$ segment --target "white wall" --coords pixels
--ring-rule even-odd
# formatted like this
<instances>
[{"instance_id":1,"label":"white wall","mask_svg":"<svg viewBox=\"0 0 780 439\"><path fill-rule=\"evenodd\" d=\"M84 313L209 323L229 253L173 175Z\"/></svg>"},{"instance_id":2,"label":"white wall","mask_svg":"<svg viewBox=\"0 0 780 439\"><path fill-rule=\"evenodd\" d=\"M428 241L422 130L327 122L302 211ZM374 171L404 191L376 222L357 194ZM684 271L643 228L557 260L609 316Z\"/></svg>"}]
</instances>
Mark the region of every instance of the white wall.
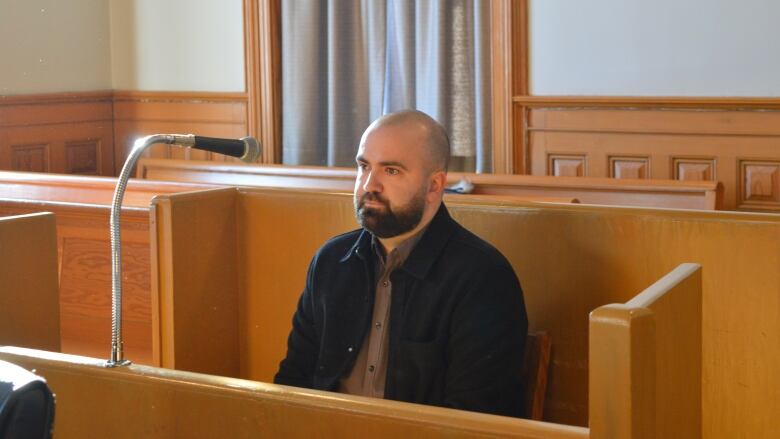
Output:
<instances>
[{"instance_id":1,"label":"white wall","mask_svg":"<svg viewBox=\"0 0 780 439\"><path fill-rule=\"evenodd\" d=\"M0 95L73 91L106 90L111 89L109 11L109 0L0 0L0 58L2 62L0 69Z\"/></svg>"},{"instance_id":2,"label":"white wall","mask_svg":"<svg viewBox=\"0 0 780 439\"><path fill-rule=\"evenodd\" d=\"M243 16L241 0L111 0L111 60L114 88L122 90L209 91L244 91Z\"/></svg>"},{"instance_id":3,"label":"white wall","mask_svg":"<svg viewBox=\"0 0 780 439\"><path fill-rule=\"evenodd\" d=\"M751 96L780 97L780 0L530 0L530 57L531 95L616 95L639 96Z\"/></svg>"}]
</instances>

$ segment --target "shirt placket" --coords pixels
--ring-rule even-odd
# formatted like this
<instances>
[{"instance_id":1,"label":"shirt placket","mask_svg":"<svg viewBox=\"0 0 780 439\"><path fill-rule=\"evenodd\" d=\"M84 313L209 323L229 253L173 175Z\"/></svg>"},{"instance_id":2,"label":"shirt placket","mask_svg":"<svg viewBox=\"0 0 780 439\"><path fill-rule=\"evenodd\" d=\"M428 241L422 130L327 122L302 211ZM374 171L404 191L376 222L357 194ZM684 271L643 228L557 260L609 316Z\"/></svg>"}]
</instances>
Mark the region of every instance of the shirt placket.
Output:
<instances>
[{"instance_id":1,"label":"shirt placket","mask_svg":"<svg viewBox=\"0 0 780 439\"><path fill-rule=\"evenodd\" d=\"M382 264L375 298L376 302L372 318L372 328L373 332L369 346L364 382L368 384L370 395L376 397L384 397L385 371L383 367L387 364L386 339L389 333L389 316L392 285L389 275L397 268L399 260L399 253L395 249L387 257L386 264Z\"/></svg>"}]
</instances>

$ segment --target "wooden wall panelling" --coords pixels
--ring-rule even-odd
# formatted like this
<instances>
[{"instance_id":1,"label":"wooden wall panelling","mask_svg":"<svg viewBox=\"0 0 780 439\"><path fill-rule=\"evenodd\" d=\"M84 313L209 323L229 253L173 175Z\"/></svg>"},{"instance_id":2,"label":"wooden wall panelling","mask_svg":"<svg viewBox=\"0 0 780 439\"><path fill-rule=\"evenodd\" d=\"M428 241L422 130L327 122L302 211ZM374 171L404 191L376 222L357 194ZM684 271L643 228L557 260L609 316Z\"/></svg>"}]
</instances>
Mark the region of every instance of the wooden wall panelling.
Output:
<instances>
[{"instance_id":1,"label":"wooden wall panelling","mask_svg":"<svg viewBox=\"0 0 780 439\"><path fill-rule=\"evenodd\" d=\"M0 102L0 169L26 171L103 175L114 175L112 96L111 92L82 92L16 96L4 97Z\"/></svg>"},{"instance_id":2,"label":"wooden wall panelling","mask_svg":"<svg viewBox=\"0 0 780 439\"><path fill-rule=\"evenodd\" d=\"M280 0L243 0L244 24L245 72L248 102L247 109L247 133L257 138L261 142L262 154L260 162L270 164L282 162L281 132L281 16L281 7Z\"/></svg>"},{"instance_id":3,"label":"wooden wall panelling","mask_svg":"<svg viewBox=\"0 0 780 439\"><path fill-rule=\"evenodd\" d=\"M115 155L117 174L121 168L135 140L142 136L159 133L191 133L204 136L238 138L246 136L248 132L247 115L247 97L245 93L223 93L145 92L117 91L114 95L114 136L116 140ZM224 156L200 151L159 145L151 148L146 155L150 157L225 161L234 160Z\"/></svg>"},{"instance_id":4,"label":"wooden wall panelling","mask_svg":"<svg viewBox=\"0 0 780 439\"><path fill-rule=\"evenodd\" d=\"M576 107L577 98L570 98L569 106L561 106L561 98L552 99L549 107L541 106L541 98L516 98L516 109L534 103L523 123L527 124L528 138L529 171L533 175L571 175L579 172L578 159L584 168L581 174L593 177L634 178L722 181L724 188L724 209L732 209L780 212L780 111L774 108L758 110L751 107L759 104L746 100L742 109L734 110L732 102L717 104L728 106L723 108L696 109L643 106L627 108L612 106L612 101L584 100L590 105L603 105L599 107ZM706 100L691 100L687 105L704 107L716 105ZM683 104L677 101L671 101L678 106Z\"/></svg>"}]
</instances>

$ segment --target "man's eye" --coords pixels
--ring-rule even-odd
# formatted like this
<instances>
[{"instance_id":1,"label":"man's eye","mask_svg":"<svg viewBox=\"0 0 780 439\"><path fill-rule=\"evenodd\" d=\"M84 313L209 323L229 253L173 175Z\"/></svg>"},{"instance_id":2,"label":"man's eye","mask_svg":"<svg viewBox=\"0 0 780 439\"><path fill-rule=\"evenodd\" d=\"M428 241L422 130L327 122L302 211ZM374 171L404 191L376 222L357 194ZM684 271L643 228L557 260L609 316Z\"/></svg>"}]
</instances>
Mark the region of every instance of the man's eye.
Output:
<instances>
[{"instance_id":1,"label":"man's eye","mask_svg":"<svg viewBox=\"0 0 780 439\"><path fill-rule=\"evenodd\" d=\"M392 175L397 175L399 172L399 170L395 168L386 168L385 171L387 174Z\"/></svg>"},{"instance_id":2,"label":"man's eye","mask_svg":"<svg viewBox=\"0 0 780 439\"><path fill-rule=\"evenodd\" d=\"M367 169L367 164L363 163L358 163L358 169L363 170Z\"/></svg>"}]
</instances>

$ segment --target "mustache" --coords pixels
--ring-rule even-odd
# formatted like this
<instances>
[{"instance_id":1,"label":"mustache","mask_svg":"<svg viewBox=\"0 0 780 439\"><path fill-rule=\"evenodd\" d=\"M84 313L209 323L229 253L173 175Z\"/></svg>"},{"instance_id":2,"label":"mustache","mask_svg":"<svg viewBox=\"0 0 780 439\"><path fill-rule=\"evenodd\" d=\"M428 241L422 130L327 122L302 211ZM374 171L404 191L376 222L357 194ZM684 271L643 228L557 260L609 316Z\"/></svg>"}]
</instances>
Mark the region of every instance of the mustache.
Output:
<instances>
[{"instance_id":1,"label":"mustache","mask_svg":"<svg viewBox=\"0 0 780 439\"><path fill-rule=\"evenodd\" d=\"M387 208L389 208L389 201L377 194L372 192L366 192L361 197L358 204L358 208L362 208L366 201L373 201L381 203Z\"/></svg>"}]
</instances>

